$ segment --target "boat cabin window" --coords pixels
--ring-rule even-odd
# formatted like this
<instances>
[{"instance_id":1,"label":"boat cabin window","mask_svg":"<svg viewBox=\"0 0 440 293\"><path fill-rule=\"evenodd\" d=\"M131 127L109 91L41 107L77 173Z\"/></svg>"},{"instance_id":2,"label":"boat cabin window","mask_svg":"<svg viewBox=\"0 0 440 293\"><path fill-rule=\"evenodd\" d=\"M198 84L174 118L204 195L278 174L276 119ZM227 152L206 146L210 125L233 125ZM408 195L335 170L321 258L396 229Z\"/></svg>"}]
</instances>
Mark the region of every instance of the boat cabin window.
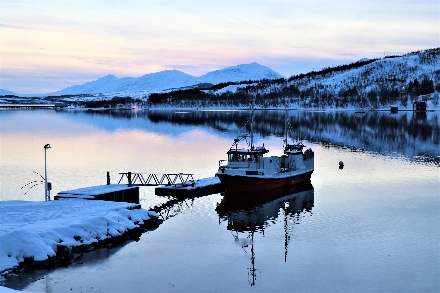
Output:
<instances>
[{"instance_id":1,"label":"boat cabin window","mask_svg":"<svg viewBox=\"0 0 440 293\"><path fill-rule=\"evenodd\" d=\"M258 155L254 155L240 154L234 153L228 155L228 160L231 162L249 161L252 162L250 161L258 162Z\"/></svg>"}]
</instances>

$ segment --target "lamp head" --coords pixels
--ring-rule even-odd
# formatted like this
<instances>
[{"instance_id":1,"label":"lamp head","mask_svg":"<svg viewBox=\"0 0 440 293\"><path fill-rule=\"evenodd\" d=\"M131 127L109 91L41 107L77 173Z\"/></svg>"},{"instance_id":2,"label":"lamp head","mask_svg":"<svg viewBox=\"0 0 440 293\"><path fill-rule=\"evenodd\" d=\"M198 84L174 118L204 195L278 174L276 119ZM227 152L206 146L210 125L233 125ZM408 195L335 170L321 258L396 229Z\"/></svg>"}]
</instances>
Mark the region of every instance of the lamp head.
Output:
<instances>
[{"instance_id":1,"label":"lamp head","mask_svg":"<svg viewBox=\"0 0 440 293\"><path fill-rule=\"evenodd\" d=\"M51 148L50 144L46 144L44 147L44 149L46 149Z\"/></svg>"}]
</instances>

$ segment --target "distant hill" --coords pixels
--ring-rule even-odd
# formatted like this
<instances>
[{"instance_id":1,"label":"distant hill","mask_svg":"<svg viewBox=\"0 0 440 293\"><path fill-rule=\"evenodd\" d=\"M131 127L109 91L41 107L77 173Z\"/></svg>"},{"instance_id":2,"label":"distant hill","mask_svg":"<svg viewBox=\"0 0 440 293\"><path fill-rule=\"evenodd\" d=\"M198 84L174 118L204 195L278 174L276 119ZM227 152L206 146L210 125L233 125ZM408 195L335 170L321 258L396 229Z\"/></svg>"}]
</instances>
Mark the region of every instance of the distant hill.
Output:
<instances>
[{"instance_id":1,"label":"distant hill","mask_svg":"<svg viewBox=\"0 0 440 293\"><path fill-rule=\"evenodd\" d=\"M11 91L9 91L4 89L0 89L0 95L17 95L17 94Z\"/></svg>"},{"instance_id":2,"label":"distant hill","mask_svg":"<svg viewBox=\"0 0 440 293\"><path fill-rule=\"evenodd\" d=\"M203 83L208 83L215 84L227 82L237 82L249 80L275 79L284 77L270 68L254 62L250 64L245 64L229 67L223 69L210 72L200 77L196 77L182 72L178 70L167 70L155 73L147 74L137 78L128 77L122 78L118 78L113 75L108 75L97 80L86 83L82 85L74 85L57 92L51 93L49 95L86 94L113 93L114 92L156 92L170 89L174 89L191 86Z\"/></svg>"},{"instance_id":3,"label":"distant hill","mask_svg":"<svg viewBox=\"0 0 440 293\"><path fill-rule=\"evenodd\" d=\"M223 69L210 72L204 75L197 78L197 83L207 83L216 84L228 82L237 82L251 80L272 79L276 79L283 78L283 76L269 68L270 67L263 66L255 62L249 64L243 64L235 66L228 67Z\"/></svg>"}]
</instances>

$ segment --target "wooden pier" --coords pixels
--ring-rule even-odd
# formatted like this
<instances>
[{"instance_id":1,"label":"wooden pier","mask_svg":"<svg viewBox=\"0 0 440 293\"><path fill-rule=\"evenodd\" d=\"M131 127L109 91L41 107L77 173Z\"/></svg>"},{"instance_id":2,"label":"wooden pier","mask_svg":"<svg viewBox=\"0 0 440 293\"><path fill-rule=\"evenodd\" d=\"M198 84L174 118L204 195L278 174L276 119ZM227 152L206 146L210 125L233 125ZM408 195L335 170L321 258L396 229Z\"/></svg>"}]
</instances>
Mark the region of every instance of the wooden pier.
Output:
<instances>
[{"instance_id":1,"label":"wooden pier","mask_svg":"<svg viewBox=\"0 0 440 293\"><path fill-rule=\"evenodd\" d=\"M135 186L130 186L119 184L110 184L108 185L95 186L89 187L81 188L73 190L59 192L54 198L56 200L77 198L81 199L94 200L99 200L121 202L125 202L139 204L139 187Z\"/></svg>"},{"instance_id":2,"label":"wooden pier","mask_svg":"<svg viewBox=\"0 0 440 293\"><path fill-rule=\"evenodd\" d=\"M130 186L157 186L155 190L155 195L183 197L193 197L207 195L217 193L224 191L222 186L218 177L213 177L194 180L193 174L176 173L168 174L161 174L161 175L150 173L136 173L129 172L125 173L118 173L121 175L118 184L124 184L125 182ZM110 175L107 171L107 184L110 184Z\"/></svg>"},{"instance_id":3,"label":"wooden pier","mask_svg":"<svg viewBox=\"0 0 440 293\"><path fill-rule=\"evenodd\" d=\"M127 172L125 173L119 173L121 176L118 184L124 184L125 182L130 186L157 186L155 189L155 194L162 196L191 197L201 196L218 193L224 191L220 181L217 177L204 178L196 180L193 178L193 174L176 173L168 174L162 174L160 175L152 173L137 173ZM110 184L110 177L108 172L107 175L107 183Z\"/></svg>"},{"instance_id":4,"label":"wooden pier","mask_svg":"<svg viewBox=\"0 0 440 293\"><path fill-rule=\"evenodd\" d=\"M179 184L164 186L160 186L155 188L155 194L162 196L189 197L194 197L201 196L223 192L224 190L218 177L210 177L191 181L184 184Z\"/></svg>"}]
</instances>

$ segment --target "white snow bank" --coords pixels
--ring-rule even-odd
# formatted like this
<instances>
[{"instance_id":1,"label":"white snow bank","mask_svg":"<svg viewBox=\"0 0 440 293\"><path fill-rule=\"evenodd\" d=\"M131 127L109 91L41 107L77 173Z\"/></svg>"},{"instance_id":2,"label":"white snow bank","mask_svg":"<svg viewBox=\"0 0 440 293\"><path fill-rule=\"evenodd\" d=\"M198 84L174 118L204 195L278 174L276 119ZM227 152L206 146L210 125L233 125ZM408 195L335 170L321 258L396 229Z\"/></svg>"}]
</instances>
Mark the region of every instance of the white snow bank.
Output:
<instances>
[{"instance_id":1,"label":"white snow bank","mask_svg":"<svg viewBox=\"0 0 440 293\"><path fill-rule=\"evenodd\" d=\"M94 199L97 195L109 193L119 191L131 189L137 189L140 187L134 186L129 186L122 184L111 184L107 185L93 186L90 187L80 188L72 190L64 191L59 192L57 195L63 198L72 197L77 198L90 199Z\"/></svg>"},{"instance_id":2,"label":"white snow bank","mask_svg":"<svg viewBox=\"0 0 440 293\"><path fill-rule=\"evenodd\" d=\"M254 86L258 84L254 83L251 83L253 84L243 84L233 85L229 85L223 88L216 91L214 91L214 93L219 94L225 93L229 91L230 92L234 93L240 88L245 88L247 86Z\"/></svg>"},{"instance_id":3,"label":"white snow bank","mask_svg":"<svg viewBox=\"0 0 440 293\"><path fill-rule=\"evenodd\" d=\"M27 257L33 257L36 262L46 260L50 256L55 256L57 244L61 244L69 246L75 246L83 244L90 244L114 236L120 235L128 229L138 227L137 223L141 224L152 216L157 217L156 213L142 209L129 209L139 205L122 202L96 201L74 199L43 202L17 201L0 201L0 273L17 266Z\"/></svg>"},{"instance_id":4,"label":"white snow bank","mask_svg":"<svg viewBox=\"0 0 440 293\"><path fill-rule=\"evenodd\" d=\"M15 293L17 292L26 293L25 291L21 291L15 290L0 286L0 293Z\"/></svg>"},{"instance_id":5,"label":"white snow bank","mask_svg":"<svg viewBox=\"0 0 440 293\"><path fill-rule=\"evenodd\" d=\"M80 188L72 190L66 191L62 191L65 192L78 194L91 195L95 195L99 194L112 192L130 189L134 188L138 188L134 186L129 186L121 184L110 184L108 185L103 185Z\"/></svg>"}]
</instances>

